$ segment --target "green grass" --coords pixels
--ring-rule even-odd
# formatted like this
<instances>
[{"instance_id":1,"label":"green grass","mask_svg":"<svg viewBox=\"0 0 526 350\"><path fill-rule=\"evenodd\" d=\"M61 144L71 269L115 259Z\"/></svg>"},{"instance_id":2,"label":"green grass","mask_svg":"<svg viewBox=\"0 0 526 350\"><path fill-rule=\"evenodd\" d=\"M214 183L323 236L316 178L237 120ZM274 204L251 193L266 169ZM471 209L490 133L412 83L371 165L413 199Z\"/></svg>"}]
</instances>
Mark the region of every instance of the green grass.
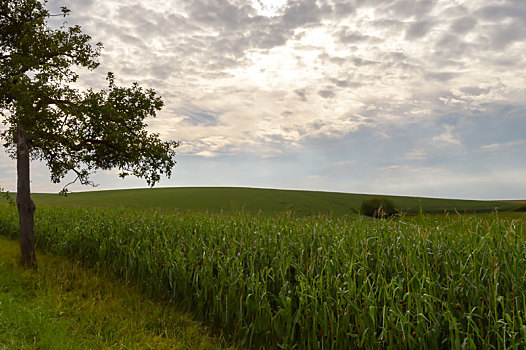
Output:
<instances>
[{"instance_id":1,"label":"green grass","mask_svg":"<svg viewBox=\"0 0 526 350\"><path fill-rule=\"evenodd\" d=\"M0 238L0 349L221 349L219 342L213 340L206 334L206 329L170 304L150 301L130 287L119 282L102 271L96 271L80 266L79 261L38 253L39 267L38 271L22 269L18 264L19 247L16 241Z\"/></svg>"},{"instance_id":2,"label":"green grass","mask_svg":"<svg viewBox=\"0 0 526 350\"><path fill-rule=\"evenodd\" d=\"M272 217L237 214L232 216L172 213L152 210L66 208L39 208L36 219L36 240L40 249L75 258L86 266L96 266L122 278L156 299L174 300L191 309L196 318L204 320L213 331L221 330L241 344L250 347L264 346L290 349L329 348L401 349L500 348L526 348L526 216L517 212L503 218L498 214L400 217L394 220L376 220L359 217L342 219L322 217L300 218L284 214ZM4 207L0 214L0 234L16 237L16 209Z\"/></svg>"},{"instance_id":3,"label":"green grass","mask_svg":"<svg viewBox=\"0 0 526 350\"><path fill-rule=\"evenodd\" d=\"M282 190L246 188L209 187L200 188L167 188L97 191L73 193L65 197L54 194L32 194L37 206L82 207L111 207L156 208L172 210L231 214L241 212L252 214L274 215L289 209L296 215L303 216L322 214L331 214L335 216L349 215L359 209L362 201L375 196L370 195L327 192ZM421 206L426 213L461 212L493 212L497 206L500 211L513 211L521 203L507 202L440 199L393 196L386 196L394 201L397 207L406 212L414 214L418 213Z\"/></svg>"}]
</instances>

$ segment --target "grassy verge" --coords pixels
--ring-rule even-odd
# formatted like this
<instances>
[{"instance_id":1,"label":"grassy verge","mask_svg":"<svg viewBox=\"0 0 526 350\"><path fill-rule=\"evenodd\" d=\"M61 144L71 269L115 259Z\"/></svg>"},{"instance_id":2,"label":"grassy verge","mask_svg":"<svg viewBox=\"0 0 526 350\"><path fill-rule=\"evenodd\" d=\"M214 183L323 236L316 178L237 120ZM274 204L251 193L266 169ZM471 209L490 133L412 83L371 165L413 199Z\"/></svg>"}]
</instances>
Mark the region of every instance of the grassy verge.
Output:
<instances>
[{"instance_id":1,"label":"grassy verge","mask_svg":"<svg viewBox=\"0 0 526 350\"><path fill-rule=\"evenodd\" d=\"M149 301L131 288L115 280L103 272L85 268L69 259L38 253L39 271L25 271L17 265L18 247L17 242L0 237L0 349L221 349L220 343L208 336L205 329L187 315L177 310L170 304Z\"/></svg>"}]
</instances>

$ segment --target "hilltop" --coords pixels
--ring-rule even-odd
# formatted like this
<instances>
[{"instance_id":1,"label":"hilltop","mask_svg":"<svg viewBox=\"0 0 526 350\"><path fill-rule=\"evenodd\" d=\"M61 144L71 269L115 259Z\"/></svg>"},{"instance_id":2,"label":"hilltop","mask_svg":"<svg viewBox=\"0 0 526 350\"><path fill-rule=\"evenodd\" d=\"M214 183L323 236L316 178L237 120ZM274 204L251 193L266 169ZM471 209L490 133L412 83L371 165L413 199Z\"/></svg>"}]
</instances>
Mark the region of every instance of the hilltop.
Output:
<instances>
[{"instance_id":1,"label":"hilltop","mask_svg":"<svg viewBox=\"0 0 526 350\"><path fill-rule=\"evenodd\" d=\"M71 193L66 197L55 194L41 193L33 194L34 201L41 206L74 207L111 207L156 208L166 210L172 210L231 214L237 212L242 212L253 214L273 215L280 212L291 211L298 216L321 214L343 215L350 214L357 211L363 200L379 195L330 192L230 187L175 187L171 188L133 189L94 191ZM519 203L507 201L485 201L412 197L402 196L384 196L394 201L397 207L410 214L418 213L421 205L423 211L428 213L459 212L492 212L496 207L500 211L511 211L518 207Z\"/></svg>"}]
</instances>

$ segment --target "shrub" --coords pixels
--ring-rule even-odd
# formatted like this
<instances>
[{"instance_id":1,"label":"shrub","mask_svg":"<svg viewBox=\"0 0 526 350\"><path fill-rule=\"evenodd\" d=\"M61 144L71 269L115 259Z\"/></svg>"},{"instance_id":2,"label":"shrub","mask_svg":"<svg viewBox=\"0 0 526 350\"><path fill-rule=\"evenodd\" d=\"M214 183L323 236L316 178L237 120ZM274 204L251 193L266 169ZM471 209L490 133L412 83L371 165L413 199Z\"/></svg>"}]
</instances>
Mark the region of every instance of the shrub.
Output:
<instances>
[{"instance_id":1,"label":"shrub","mask_svg":"<svg viewBox=\"0 0 526 350\"><path fill-rule=\"evenodd\" d=\"M395 216L397 212L394 202L387 198L383 197L381 198L373 198L363 201L361 205L360 212L363 215L371 216L372 217L379 218Z\"/></svg>"},{"instance_id":2,"label":"shrub","mask_svg":"<svg viewBox=\"0 0 526 350\"><path fill-rule=\"evenodd\" d=\"M515 209L516 212L526 212L526 204L522 205Z\"/></svg>"}]
</instances>

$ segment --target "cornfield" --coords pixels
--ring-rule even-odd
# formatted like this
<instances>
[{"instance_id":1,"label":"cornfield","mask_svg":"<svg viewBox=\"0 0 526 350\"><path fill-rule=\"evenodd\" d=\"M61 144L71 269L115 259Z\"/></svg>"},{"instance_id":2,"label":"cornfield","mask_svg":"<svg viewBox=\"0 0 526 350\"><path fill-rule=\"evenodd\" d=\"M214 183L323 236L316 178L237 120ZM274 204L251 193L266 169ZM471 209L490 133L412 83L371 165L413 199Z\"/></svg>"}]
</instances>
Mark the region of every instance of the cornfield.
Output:
<instances>
[{"instance_id":1,"label":"cornfield","mask_svg":"<svg viewBox=\"0 0 526 350\"><path fill-rule=\"evenodd\" d=\"M379 220L355 217L341 219L328 217L296 218L286 214L272 217L237 215L231 216L169 213L165 211L120 209L38 208L35 229L37 246L42 250L72 257L90 266L99 266L138 286L152 297L170 300L188 308L211 327L230 335L237 343L252 348L315 349L383 348L394 349L428 348L433 349L526 348L526 236L524 216L502 218L496 213L484 216L424 216ZM0 207L0 233L15 238L17 234L16 208Z\"/></svg>"}]
</instances>

